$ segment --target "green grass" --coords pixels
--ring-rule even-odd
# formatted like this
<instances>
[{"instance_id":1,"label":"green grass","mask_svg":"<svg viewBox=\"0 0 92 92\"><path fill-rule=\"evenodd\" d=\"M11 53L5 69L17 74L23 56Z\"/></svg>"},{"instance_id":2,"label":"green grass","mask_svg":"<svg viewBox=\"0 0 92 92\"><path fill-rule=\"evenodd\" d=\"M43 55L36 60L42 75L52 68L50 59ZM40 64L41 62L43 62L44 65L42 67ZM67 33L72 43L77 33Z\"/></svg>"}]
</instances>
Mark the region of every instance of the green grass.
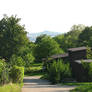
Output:
<instances>
[{"instance_id":1,"label":"green grass","mask_svg":"<svg viewBox=\"0 0 92 92\"><path fill-rule=\"evenodd\" d=\"M17 84L6 84L8 85L0 86L0 92L21 92L21 85Z\"/></svg>"},{"instance_id":2,"label":"green grass","mask_svg":"<svg viewBox=\"0 0 92 92\"><path fill-rule=\"evenodd\" d=\"M70 91L71 92L92 92L92 85L82 85Z\"/></svg>"},{"instance_id":3,"label":"green grass","mask_svg":"<svg viewBox=\"0 0 92 92\"><path fill-rule=\"evenodd\" d=\"M72 83L73 82L69 83L61 83L61 85L67 85L71 86L76 85L76 86L85 85L92 85L92 82L76 82Z\"/></svg>"},{"instance_id":4,"label":"green grass","mask_svg":"<svg viewBox=\"0 0 92 92\"><path fill-rule=\"evenodd\" d=\"M43 75L42 69L43 65L42 63L33 63L29 66L31 67L26 67L25 70L25 76L35 76L40 75L38 76Z\"/></svg>"},{"instance_id":5,"label":"green grass","mask_svg":"<svg viewBox=\"0 0 92 92\"><path fill-rule=\"evenodd\" d=\"M65 85L74 86L79 86L74 89L69 92L92 92L92 82L75 82L73 83L61 83L61 85Z\"/></svg>"}]
</instances>

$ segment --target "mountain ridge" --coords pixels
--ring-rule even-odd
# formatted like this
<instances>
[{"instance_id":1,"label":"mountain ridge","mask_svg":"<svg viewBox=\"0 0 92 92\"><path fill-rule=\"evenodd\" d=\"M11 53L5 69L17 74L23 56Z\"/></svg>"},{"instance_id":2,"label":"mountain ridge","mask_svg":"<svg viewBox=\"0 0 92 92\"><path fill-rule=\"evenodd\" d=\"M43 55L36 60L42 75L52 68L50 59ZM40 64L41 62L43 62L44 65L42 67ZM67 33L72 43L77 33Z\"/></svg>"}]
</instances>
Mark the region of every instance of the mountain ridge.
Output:
<instances>
[{"instance_id":1,"label":"mountain ridge","mask_svg":"<svg viewBox=\"0 0 92 92\"><path fill-rule=\"evenodd\" d=\"M46 31L35 33L28 33L27 35L30 41L35 42L36 38L41 35L45 34L50 36L53 37L62 33L50 31L44 30Z\"/></svg>"}]
</instances>

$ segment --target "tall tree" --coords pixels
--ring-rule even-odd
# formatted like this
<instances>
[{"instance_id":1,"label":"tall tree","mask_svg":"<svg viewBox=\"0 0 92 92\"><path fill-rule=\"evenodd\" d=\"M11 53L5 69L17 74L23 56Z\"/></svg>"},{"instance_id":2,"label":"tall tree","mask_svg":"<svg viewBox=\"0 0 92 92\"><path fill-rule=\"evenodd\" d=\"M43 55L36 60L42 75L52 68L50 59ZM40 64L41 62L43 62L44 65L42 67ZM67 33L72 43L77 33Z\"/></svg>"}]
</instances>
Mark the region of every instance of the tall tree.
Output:
<instances>
[{"instance_id":1,"label":"tall tree","mask_svg":"<svg viewBox=\"0 0 92 92\"><path fill-rule=\"evenodd\" d=\"M21 19L20 18L16 18L16 16L10 16L12 17L4 16L4 18L0 20L0 55L1 57L7 59L8 61L10 57L14 54L22 53L23 48L26 46L29 41L26 35L27 33L24 28L25 27L19 24L19 23Z\"/></svg>"}]
</instances>

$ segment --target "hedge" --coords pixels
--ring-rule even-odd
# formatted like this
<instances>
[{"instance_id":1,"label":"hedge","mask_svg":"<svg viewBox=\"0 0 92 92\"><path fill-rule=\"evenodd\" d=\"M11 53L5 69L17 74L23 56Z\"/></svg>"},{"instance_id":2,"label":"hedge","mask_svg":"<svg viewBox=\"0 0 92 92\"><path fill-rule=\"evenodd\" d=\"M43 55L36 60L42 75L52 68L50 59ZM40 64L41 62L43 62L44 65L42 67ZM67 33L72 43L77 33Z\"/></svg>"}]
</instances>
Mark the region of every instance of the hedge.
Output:
<instances>
[{"instance_id":1,"label":"hedge","mask_svg":"<svg viewBox=\"0 0 92 92\"><path fill-rule=\"evenodd\" d=\"M11 78L13 83L22 83L23 82L24 72L24 67L13 66L11 70L10 75Z\"/></svg>"}]
</instances>

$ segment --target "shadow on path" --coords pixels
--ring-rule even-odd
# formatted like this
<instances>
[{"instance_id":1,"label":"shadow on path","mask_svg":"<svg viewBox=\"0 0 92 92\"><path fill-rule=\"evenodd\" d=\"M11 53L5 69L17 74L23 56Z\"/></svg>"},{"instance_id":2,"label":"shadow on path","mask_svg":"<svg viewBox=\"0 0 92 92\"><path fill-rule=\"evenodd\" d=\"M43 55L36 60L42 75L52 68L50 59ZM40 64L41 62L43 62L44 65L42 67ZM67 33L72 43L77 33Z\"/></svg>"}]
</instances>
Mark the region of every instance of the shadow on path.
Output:
<instances>
[{"instance_id":1,"label":"shadow on path","mask_svg":"<svg viewBox=\"0 0 92 92\"><path fill-rule=\"evenodd\" d=\"M33 76L31 77L25 77L24 80L24 85L22 89L22 92L70 92L68 91L74 88L74 86L67 86L55 85L51 85L49 81L40 79L40 76Z\"/></svg>"}]
</instances>

